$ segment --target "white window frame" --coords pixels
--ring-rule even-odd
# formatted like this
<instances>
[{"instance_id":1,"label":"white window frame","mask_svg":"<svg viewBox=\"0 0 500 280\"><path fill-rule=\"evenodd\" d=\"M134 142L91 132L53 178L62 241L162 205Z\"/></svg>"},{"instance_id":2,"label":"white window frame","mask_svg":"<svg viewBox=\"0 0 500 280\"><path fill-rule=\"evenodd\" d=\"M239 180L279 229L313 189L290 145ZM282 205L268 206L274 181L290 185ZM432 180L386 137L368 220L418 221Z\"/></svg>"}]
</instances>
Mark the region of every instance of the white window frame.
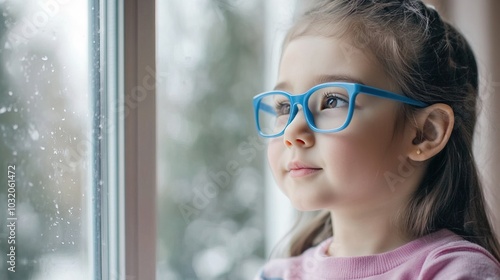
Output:
<instances>
[{"instance_id":1,"label":"white window frame","mask_svg":"<svg viewBox=\"0 0 500 280\"><path fill-rule=\"evenodd\" d=\"M155 0L127 0L123 1L99 1L101 12L100 63L102 94L102 113L104 117L101 143L102 159L101 171L103 183L101 194L101 244L95 247L100 249L101 266L94 268L99 279L156 279L156 99L155 6Z\"/></svg>"}]
</instances>

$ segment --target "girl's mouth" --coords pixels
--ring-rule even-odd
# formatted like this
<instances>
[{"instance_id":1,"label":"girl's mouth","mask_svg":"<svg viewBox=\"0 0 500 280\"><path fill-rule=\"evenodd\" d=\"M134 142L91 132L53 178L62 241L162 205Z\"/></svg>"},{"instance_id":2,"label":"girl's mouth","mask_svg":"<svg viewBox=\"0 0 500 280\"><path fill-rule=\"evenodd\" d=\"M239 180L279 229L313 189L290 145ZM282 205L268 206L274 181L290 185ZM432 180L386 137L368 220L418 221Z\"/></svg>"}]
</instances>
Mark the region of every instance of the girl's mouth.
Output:
<instances>
[{"instance_id":1,"label":"girl's mouth","mask_svg":"<svg viewBox=\"0 0 500 280\"><path fill-rule=\"evenodd\" d=\"M299 169L293 169L289 170L289 172L290 176L295 178L302 177L309 175L314 174L323 169L319 168L301 168Z\"/></svg>"},{"instance_id":2,"label":"girl's mouth","mask_svg":"<svg viewBox=\"0 0 500 280\"><path fill-rule=\"evenodd\" d=\"M287 166L287 170L290 176L295 178L302 177L314 174L323 169L312 165L295 161L296 162L292 162Z\"/></svg>"}]
</instances>

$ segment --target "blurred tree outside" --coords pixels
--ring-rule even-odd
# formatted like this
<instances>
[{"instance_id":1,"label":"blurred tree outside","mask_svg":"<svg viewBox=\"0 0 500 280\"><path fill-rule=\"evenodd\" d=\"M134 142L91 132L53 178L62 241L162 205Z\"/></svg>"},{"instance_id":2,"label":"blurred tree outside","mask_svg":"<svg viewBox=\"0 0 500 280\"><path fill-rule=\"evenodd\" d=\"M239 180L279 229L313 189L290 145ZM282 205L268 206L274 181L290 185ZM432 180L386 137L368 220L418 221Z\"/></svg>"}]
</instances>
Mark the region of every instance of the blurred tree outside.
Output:
<instances>
[{"instance_id":1,"label":"blurred tree outside","mask_svg":"<svg viewBox=\"0 0 500 280\"><path fill-rule=\"evenodd\" d=\"M157 215L158 223L158 246L157 279L249 279L255 275L264 261L264 199L263 156L266 143L257 135L253 118L252 97L263 90L264 48L264 1L227 0L185 1L161 0L157 4L158 26L157 58L159 87L158 92L158 164L159 182Z\"/></svg>"}]
</instances>

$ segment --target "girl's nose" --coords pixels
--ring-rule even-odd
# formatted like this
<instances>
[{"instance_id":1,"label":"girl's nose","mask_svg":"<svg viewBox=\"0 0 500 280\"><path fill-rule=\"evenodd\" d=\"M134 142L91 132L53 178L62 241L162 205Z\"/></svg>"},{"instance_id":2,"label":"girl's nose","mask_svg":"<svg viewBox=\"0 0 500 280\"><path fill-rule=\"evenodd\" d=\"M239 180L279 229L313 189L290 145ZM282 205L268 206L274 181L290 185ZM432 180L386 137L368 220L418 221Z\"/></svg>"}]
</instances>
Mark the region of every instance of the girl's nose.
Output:
<instances>
[{"instance_id":1,"label":"girl's nose","mask_svg":"<svg viewBox=\"0 0 500 280\"><path fill-rule=\"evenodd\" d=\"M306 148L310 147L314 145L314 133L309 127L305 118L305 115L301 109L295 116L292 120L290 124L286 128L284 134L284 143L286 147L290 148L294 146L297 147Z\"/></svg>"}]
</instances>

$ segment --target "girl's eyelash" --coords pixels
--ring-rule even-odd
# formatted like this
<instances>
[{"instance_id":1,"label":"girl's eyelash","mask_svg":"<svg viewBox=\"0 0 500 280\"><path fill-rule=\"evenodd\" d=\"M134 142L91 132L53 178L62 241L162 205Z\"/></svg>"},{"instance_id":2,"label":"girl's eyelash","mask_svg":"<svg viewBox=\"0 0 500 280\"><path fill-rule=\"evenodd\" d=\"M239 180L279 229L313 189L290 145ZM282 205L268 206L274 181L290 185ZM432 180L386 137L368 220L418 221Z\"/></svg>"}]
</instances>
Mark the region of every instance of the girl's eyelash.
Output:
<instances>
[{"instance_id":1,"label":"girl's eyelash","mask_svg":"<svg viewBox=\"0 0 500 280\"><path fill-rule=\"evenodd\" d=\"M287 105L290 104L286 101L280 101L276 103L276 108L282 108L282 107Z\"/></svg>"},{"instance_id":2,"label":"girl's eyelash","mask_svg":"<svg viewBox=\"0 0 500 280\"><path fill-rule=\"evenodd\" d=\"M288 101L278 101L277 103L276 101L275 108L276 112L283 113L282 110L287 107L285 106L290 106ZM289 112L289 109L288 110Z\"/></svg>"},{"instance_id":3,"label":"girl's eyelash","mask_svg":"<svg viewBox=\"0 0 500 280\"><path fill-rule=\"evenodd\" d=\"M345 96L342 95L337 93L331 92L327 92L323 93L323 96L327 98L330 97L334 97L343 101L344 102L348 103L349 101L349 99L346 99Z\"/></svg>"}]
</instances>

